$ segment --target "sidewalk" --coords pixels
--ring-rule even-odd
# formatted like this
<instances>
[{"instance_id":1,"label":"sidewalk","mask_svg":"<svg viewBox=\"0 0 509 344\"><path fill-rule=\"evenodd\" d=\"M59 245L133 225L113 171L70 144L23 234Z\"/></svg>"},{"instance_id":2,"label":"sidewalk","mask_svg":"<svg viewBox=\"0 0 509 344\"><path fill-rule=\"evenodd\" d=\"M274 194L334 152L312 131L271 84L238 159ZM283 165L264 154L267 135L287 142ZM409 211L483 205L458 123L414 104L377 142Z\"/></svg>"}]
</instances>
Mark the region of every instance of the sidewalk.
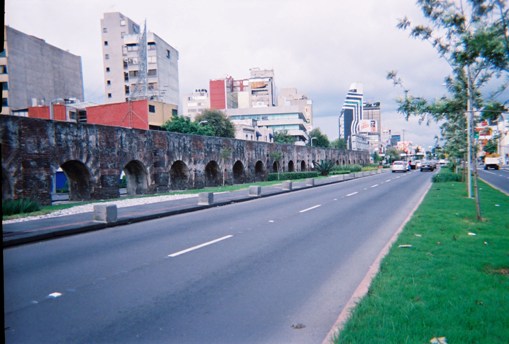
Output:
<instances>
[{"instance_id":1,"label":"sidewalk","mask_svg":"<svg viewBox=\"0 0 509 344\"><path fill-rule=\"evenodd\" d=\"M291 188L285 188L285 183L269 186L260 187L260 194L253 196L249 194L249 185L244 189L231 192L213 193L213 201L208 204L199 204L199 196L187 198L127 207L117 208L117 220L110 223L94 221L94 212L89 212L64 216L40 219L15 223L3 224L3 248L9 247L81 233L169 216L191 212L218 206L247 201L258 198L267 197L317 186L321 186L376 174L382 171L372 171L368 172L362 172L345 175L338 175L324 178L301 181L291 183Z\"/></svg>"}]
</instances>

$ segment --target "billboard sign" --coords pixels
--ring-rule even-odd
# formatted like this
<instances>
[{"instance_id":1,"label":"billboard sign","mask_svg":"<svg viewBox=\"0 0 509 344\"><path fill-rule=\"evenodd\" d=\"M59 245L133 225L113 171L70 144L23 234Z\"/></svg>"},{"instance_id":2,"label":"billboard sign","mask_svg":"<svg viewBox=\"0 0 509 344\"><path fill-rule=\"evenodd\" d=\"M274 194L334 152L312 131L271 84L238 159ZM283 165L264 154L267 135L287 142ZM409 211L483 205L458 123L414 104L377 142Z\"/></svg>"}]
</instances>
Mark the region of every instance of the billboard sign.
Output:
<instances>
[{"instance_id":1,"label":"billboard sign","mask_svg":"<svg viewBox=\"0 0 509 344\"><path fill-rule=\"evenodd\" d=\"M359 132L364 133L377 133L378 131L377 121L375 120L369 120L363 119L365 120L360 120L359 127Z\"/></svg>"}]
</instances>

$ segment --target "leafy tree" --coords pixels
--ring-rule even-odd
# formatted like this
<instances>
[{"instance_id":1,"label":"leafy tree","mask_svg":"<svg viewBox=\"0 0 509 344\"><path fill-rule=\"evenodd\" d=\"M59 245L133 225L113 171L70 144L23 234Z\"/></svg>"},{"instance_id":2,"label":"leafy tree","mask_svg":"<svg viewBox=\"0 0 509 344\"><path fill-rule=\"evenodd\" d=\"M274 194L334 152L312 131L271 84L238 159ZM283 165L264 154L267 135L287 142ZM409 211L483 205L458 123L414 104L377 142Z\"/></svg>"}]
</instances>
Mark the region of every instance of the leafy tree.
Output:
<instances>
[{"instance_id":1,"label":"leafy tree","mask_svg":"<svg viewBox=\"0 0 509 344\"><path fill-rule=\"evenodd\" d=\"M346 149L346 143L345 139L339 138L330 143L330 148L339 149Z\"/></svg>"},{"instance_id":2,"label":"leafy tree","mask_svg":"<svg viewBox=\"0 0 509 344\"><path fill-rule=\"evenodd\" d=\"M206 127L210 127L213 133L213 136L231 138L235 138L235 129L233 124L227 116L223 112L216 110L206 110L196 117L195 121L198 123L202 123Z\"/></svg>"},{"instance_id":3,"label":"leafy tree","mask_svg":"<svg viewBox=\"0 0 509 344\"><path fill-rule=\"evenodd\" d=\"M293 144L295 143L295 139L294 137L289 135L287 130L282 130L274 132L274 143L287 144Z\"/></svg>"},{"instance_id":4,"label":"leafy tree","mask_svg":"<svg viewBox=\"0 0 509 344\"><path fill-rule=\"evenodd\" d=\"M330 143L328 137L324 134L321 132L319 128L315 128L309 132L310 141L309 142L310 146L326 148L330 148Z\"/></svg>"},{"instance_id":5,"label":"leafy tree","mask_svg":"<svg viewBox=\"0 0 509 344\"><path fill-rule=\"evenodd\" d=\"M374 163L378 163L381 159L381 158L377 151L374 151L372 154L372 158Z\"/></svg>"},{"instance_id":6,"label":"leafy tree","mask_svg":"<svg viewBox=\"0 0 509 344\"><path fill-rule=\"evenodd\" d=\"M164 123L162 127L167 131L180 133L187 134L192 134L212 136L214 135L212 128L208 126L203 126L196 122L192 122L189 118L181 116L176 116Z\"/></svg>"},{"instance_id":7,"label":"leafy tree","mask_svg":"<svg viewBox=\"0 0 509 344\"><path fill-rule=\"evenodd\" d=\"M399 100L399 111L407 117L414 115L420 116L420 121L432 119L445 121L440 130L446 141L444 148L450 156L461 157L465 152L470 156L464 149L467 145L465 131L465 110L468 114L468 122L474 109L482 109L491 102L497 102L497 97L506 89L509 80L508 71L509 64L508 23L508 11L505 0L468 0L462 1L438 0L416 0L429 25L413 25L407 17L399 21L398 28L410 31L410 36L430 43L451 68L451 75L447 76L446 81L449 97L445 96L437 100L429 100L409 95L409 90L405 89L405 98ZM494 78L503 85L489 95L482 92ZM402 80L397 76L397 72L389 72L387 78L393 80L394 84L403 86ZM476 197L477 218L481 220L477 188L477 178L474 178ZM498 104L505 108L508 101Z\"/></svg>"},{"instance_id":8,"label":"leafy tree","mask_svg":"<svg viewBox=\"0 0 509 344\"><path fill-rule=\"evenodd\" d=\"M492 154L497 152L498 148L498 144L497 139L490 139L492 140L488 140L487 144L483 147L483 151L489 154Z\"/></svg>"},{"instance_id":9,"label":"leafy tree","mask_svg":"<svg viewBox=\"0 0 509 344\"><path fill-rule=\"evenodd\" d=\"M446 77L446 83L449 94L433 101L409 94L409 90L405 89L405 98L398 100L399 110L407 118L412 115L419 115L420 121L430 122L430 120L442 121L441 132L445 141L444 150L452 157L462 158L466 152L465 113L470 99L472 108L483 109L483 116L495 120L506 108L507 100L502 103L496 100L507 87L509 60L507 25L508 9L504 0L471 0L459 2L443 0L419 0L416 2L431 25L413 25L407 17L399 21L398 28L410 31L410 36L430 43L436 50L439 56L447 61L451 68L451 75ZM481 92L494 78L501 86L488 94ZM405 87L395 71L388 73L387 78L392 80L394 84Z\"/></svg>"},{"instance_id":10,"label":"leafy tree","mask_svg":"<svg viewBox=\"0 0 509 344\"><path fill-rule=\"evenodd\" d=\"M394 147L390 147L386 150L386 154L385 156L386 160L390 163L397 160L400 160L401 158L400 154L403 153Z\"/></svg>"}]
</instances>

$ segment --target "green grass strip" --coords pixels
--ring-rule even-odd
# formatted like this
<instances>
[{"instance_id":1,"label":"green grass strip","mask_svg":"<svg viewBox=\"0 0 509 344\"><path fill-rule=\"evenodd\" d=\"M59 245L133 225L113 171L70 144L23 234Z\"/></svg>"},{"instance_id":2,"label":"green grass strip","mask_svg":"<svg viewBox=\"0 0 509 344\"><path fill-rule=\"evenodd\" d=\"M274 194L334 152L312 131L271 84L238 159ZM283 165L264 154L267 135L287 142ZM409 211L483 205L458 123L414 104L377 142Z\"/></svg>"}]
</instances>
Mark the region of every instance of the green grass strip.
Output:
<instances>
[{"instance_id":1,"label":"green grass strip","mask_svg":"<svg viewBox=\"0 0 509 344\"><path fill-rule=\"evenodd\" d=\"M477 223L474 200L466 198L465 184L457 182L434 183L421 205L398 238L388 254L383 260L379 272L373 281L367 294L355 308L335 342L343 343L429 343L432 338L445 337L448 343L509 343L509 197L481 182L480 187L480 199L483 221ZM412 245L405 248L399 245Z\"/></svg>"}]
</instances>

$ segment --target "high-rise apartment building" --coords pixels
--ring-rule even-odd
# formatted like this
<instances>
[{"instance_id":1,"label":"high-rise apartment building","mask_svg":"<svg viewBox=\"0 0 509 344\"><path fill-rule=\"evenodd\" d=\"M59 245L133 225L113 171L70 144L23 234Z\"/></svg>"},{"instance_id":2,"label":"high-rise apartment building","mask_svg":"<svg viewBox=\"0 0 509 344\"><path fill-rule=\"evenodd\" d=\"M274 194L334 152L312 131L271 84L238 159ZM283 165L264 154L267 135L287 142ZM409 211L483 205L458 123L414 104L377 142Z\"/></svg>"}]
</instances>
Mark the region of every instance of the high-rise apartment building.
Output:
<instances>
[{"instance_id":1,"label":"high-rise apartment building","mask_svg":"<svg viewBox=\"0 0 509 344\"><path fill-rule=\"evenodd\" d=\"M154 33L146 31L146 26L143 30L139 25L119 12L105 13L101 22L106 103L123 102L130 99L138 99L147 98L170 104L179 104L178 51Z\"/></svg>"},{"instance_id":2,"label":"high-rise apartment building","mask_svg":"<svg viewBox=\"0 0 509 344\"><path fill-rule=\"evenodd\" d=\"M83 100L84 95L81 57L70 53L47 43L42 39L23 33L8 26L4 26L4 50L0 56L0 80L2 87L2 114L28 116L28 107L37 105L50 104L58 102L64 103L66 99Z\"/></svg>"}]
</instances>

